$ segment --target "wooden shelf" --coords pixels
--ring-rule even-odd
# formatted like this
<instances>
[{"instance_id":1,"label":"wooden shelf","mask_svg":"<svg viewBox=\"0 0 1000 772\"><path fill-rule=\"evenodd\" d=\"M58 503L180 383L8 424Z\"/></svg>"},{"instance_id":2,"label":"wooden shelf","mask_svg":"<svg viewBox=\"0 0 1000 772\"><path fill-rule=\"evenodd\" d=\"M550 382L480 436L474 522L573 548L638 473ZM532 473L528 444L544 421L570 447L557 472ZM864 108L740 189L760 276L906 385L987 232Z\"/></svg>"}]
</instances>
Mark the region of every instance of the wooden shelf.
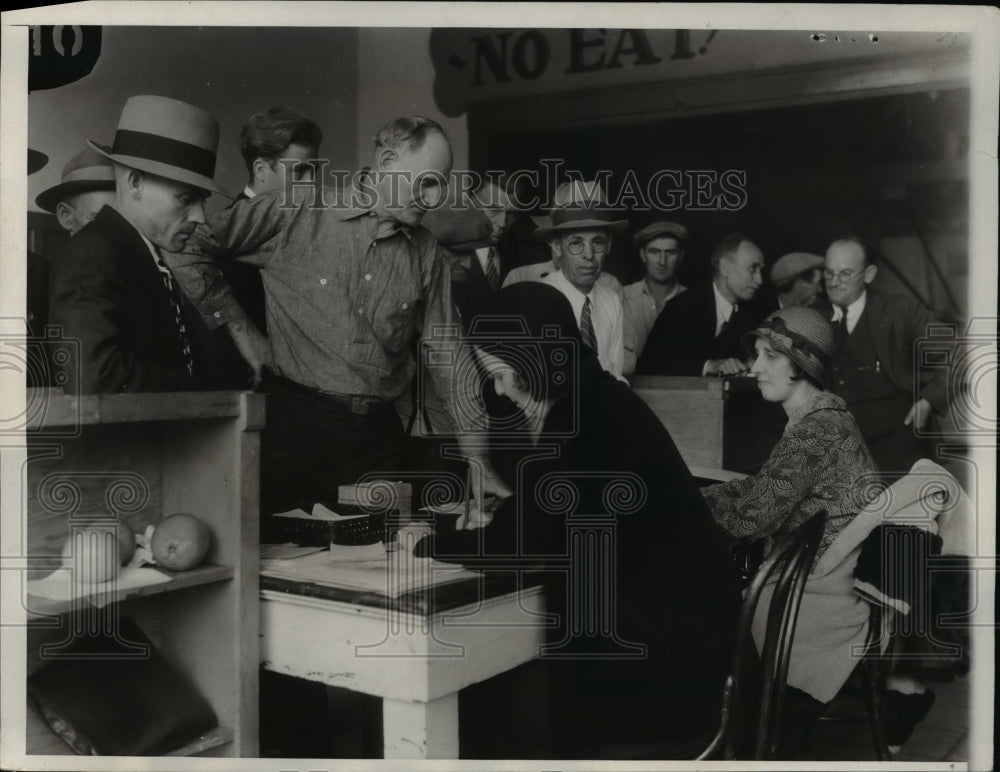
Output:
<instances>
[{"instance_id":1,"label":"wooden shelf","mask_svg":"<svg viewBox=\"0 0 1000 772\"><path fill-rule=\"evenodd\" d=\"M90 425L160 421L174 421L213 418L234 418L242 415L244 396L250 392L222 391L104 395L68 395L59 388L27 389L25 403L34 409L29 410L26 431L30 433L39 431ZM248 419L253 428L261 428L263 424L263 408L251 412Z\"/></svg>"},{"instance_id":2,"label":"wooden shelf","mask_svg":"<svg viewBox=\"0 0 1000 772\"><path fill-rule=\"evenodd\" d=\"M216 747L232 742L234 737L234 733L232 729L227 727L216 727L188 744L163 755L168 756L191 756L199 754Z\"/></svg>"},{"instance_id":3,"label":"wooden shelf","mask_svg":"<svg viewBox=\"0 0 1000 772\"><path fill-rule=\"evenodd\" d=\"M173 572L158 568L155 569L171 576L171 581L116 591L111 599L102 598L106 603L119 602L129 599L147 597L232 579L234 575L233 566L203 565L187 571ZM28 594L27 611L29 618L67 613L76 608L80 602L87 602L87 597L74 601L59 601Z\"/></svg>"}]
</instances>

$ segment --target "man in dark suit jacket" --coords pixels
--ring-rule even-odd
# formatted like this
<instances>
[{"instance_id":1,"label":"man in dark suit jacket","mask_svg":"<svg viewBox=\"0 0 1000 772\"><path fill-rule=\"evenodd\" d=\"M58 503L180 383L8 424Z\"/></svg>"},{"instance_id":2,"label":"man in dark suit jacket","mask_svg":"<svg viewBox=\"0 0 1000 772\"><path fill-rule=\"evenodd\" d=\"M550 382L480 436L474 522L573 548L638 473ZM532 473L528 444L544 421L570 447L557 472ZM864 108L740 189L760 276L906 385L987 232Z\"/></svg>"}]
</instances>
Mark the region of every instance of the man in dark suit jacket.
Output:
<instances>
[{"instance_id":1,"label":"man in dark suit jacket","mask_svg":"<svg viewBox=\"0 0 1000 772\"><path fill-rule=\"evenodd\" d=\"M826 251L824 275L829 301L817 307L827 312L837 331L837 347L831 370L830 390L842 397L855 417L879 470L889 477L907 472L917 458L933 456L933 450L918 437L918 431L927 427L933 412L943 416L948 407L948 369L940 366L930 367L917 352L916 341L929 335L929 326L940 324L919 302L910 297L884 294L870 287L877 273L872 246L856 236L835 240Z\"/></svg>"},{"instance_id":2,"label":"man in dark suit jacket","mask_svg":"<svg viewBox=\"0 0 1000 772\"><path fill-rule=\"evenodd\" d=\"M480 178L480 184L471 191L470 203L489 220L491 230L486 238L478 242L452 245L448 249L450 260L452 280L452 295L461 317L464 331L468 333L469 321L501 286L506 275L513 266L512 261L502 254L498 246L502 238L513 223L513 207L502 181L485 176Z\"/></svg>"},{"instance_id":3,"label":"man in dark suit jacket","mask_svg":"<svg viewBox=\"0 0 1000 772\"><path fill-rule=\"evenodd\" d=\"M746 354L739 343L742 333L755 328L763 316L762 310L749 303L762 285L763 256L760 249L743 234L732 234L722 239L713 251L711 259L713 278L709 284L689 289L667 302L654 324L636 368L636 374L701 376L710 375L734 375L747 371Z\"/></svg>"},{"instance_id":4,"label":"man in dark suit jacket","mask_svg":"<svg viewBox=\"0 0 1000 772\"><path fill-rule=\"evenodd\" d=\"M219 125L213 117L192 105L163 97L142 96L129 99L123 110L112 150L91 142L91 146L114 162L116 189L114 204L104 206L93 220L71 239L65 260L57 266L53 294L53 323L62 325L65 336L80 341L81 393L105 393L179 390L196 386L200 382L195 367L196 343L192 338L184 298L162 255L182 249L196 224L205 221L204 202L211 192L225 192L213 182Z\"/></svg>"}]
</instances>

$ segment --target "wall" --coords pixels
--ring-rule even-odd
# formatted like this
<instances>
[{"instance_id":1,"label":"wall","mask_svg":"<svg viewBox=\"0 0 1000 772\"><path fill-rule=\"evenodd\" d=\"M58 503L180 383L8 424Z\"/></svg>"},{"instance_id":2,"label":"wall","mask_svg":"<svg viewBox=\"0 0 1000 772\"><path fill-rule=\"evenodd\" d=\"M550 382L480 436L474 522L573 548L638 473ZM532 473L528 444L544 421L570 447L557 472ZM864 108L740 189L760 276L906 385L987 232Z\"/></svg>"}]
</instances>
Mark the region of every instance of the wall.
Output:
<instances>
[{"instance_id":1,"label":"wall","mask_svg":"<svg viewBox=\"0 0 1000 772\"><path fill-rule=\"evenodd\" d=\"M83 147L88 138L110 145L122 107L129 95L158 94L189 102L210 111L220 122L220 150L215 179L234 195L246 183L246 172L238 146L239 131L252 113L282 103L313 118L325 133L322 152L334 168L354 168L357 142L357 105L358 30L343 28L270 28L120 27L104 26L102 55L91 74L79 81L56 89L33 92L29 98L29 145L49 155L49 165L29 179L29 208L40 191L59 182L63 164ZM209 203L210 213L226 203L220 196L213 196Z\"/></svg>"},{"instance_id":2,"label":"wall","mask_svg":"<svg viewBox=\"0 0 1000 772\"><path fill-rule=\"evenodd\" d=\"M370 163L374 136L379 128L394 117L411 114L418 114L440 122L452 141L455 168L467 168L469 156L466 117L449 118L438 109L433 96L434 71L429 50L431 30L426 28L363 28L358 31L358 71L359 75L357 108L358 168Z\"/></svg>"}]
</instances>

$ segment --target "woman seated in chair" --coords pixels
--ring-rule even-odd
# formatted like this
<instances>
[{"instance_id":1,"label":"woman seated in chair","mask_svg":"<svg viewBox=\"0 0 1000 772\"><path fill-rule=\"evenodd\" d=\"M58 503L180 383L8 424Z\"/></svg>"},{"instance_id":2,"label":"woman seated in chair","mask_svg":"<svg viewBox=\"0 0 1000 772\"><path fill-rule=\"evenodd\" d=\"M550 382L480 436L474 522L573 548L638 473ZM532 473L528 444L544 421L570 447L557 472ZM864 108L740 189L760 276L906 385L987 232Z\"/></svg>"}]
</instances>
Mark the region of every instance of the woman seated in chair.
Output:
<instances>
[{"instance_id":1,"label":"woman seated in chair","mask_svg":"<svg viewBox=\"0 0 1000 772\"><path fill-rule=\"evenodd\" d=\"M794 530L821 509L828 514L815 564L844 528L878 492L876 468L855 421L842 399L824 388L835 339L832 325L817 311L804 307L789 307L773 313L754 331L744 335L744 344L756 355L752 371L764 400L780 403L789 418L783 434L759 472L749 477L704 487L702 492L716 521L735 539L767 539L765 552L769 550L771 541ZM809 593L804 596L792 652L788 683L810 696L789 692L801 705L786 710L786 715L820 710L841 686L827 684L825 650L836 656L850 656L846 645L867 622L867 607L855 597L849 580L837 588L851 614L811 614Z\"/></svg>"},{"instance_id":2,"label":"woman seated in chair","mask_svg":"<svg viewBox=\"0 0 1000 772\"><path fill-rule=\"evenodd\" d=\"M416 552L484 568L491 559L508 565L540 568L546 580L546 609L555 616L536 670L548 683L547 717L556 742L553 747L520 749L525 754L566 758L691 757L704 748L718 726L722 685L729 669L740 594L723 533L713 521L694 481L666 429L630 388L602 370L595 353L582 343L570 304L559 291L539 283L518 283L495 293L469 340L497 392L520 407L518 422L491 427L491 457L501 475L506 471L515 493L493 515L419 542ZM509 706L486 701L482 713L467 720L487 726L508 748L526 728L509 724L542 698L525 691L508 694ZM502 732L494 725L504 715Z\"/></svg>"}]
</instances>

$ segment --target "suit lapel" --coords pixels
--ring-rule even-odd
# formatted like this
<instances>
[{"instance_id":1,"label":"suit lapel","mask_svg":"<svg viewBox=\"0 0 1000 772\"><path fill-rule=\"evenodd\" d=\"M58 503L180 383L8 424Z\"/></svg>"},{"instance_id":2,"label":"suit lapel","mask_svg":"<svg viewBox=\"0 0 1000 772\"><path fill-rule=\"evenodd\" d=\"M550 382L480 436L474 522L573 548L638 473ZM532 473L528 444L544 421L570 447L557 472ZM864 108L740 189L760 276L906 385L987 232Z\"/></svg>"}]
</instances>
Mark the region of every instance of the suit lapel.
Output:
<instances>
[{"instance_id":1,"label":"suit lapel","mask_svg":"<svg viewBox=\"0 0 1000 772\"><path fill-rule=\"evenodd\" d=\"M870 327L873 346L875 349L878 360L887 366L891 366L891 339L892 333L890 316L886 312L885 299L876 291L868 289L864 313L869 314L868 323Z\"/></svg>"}]
</instances>

